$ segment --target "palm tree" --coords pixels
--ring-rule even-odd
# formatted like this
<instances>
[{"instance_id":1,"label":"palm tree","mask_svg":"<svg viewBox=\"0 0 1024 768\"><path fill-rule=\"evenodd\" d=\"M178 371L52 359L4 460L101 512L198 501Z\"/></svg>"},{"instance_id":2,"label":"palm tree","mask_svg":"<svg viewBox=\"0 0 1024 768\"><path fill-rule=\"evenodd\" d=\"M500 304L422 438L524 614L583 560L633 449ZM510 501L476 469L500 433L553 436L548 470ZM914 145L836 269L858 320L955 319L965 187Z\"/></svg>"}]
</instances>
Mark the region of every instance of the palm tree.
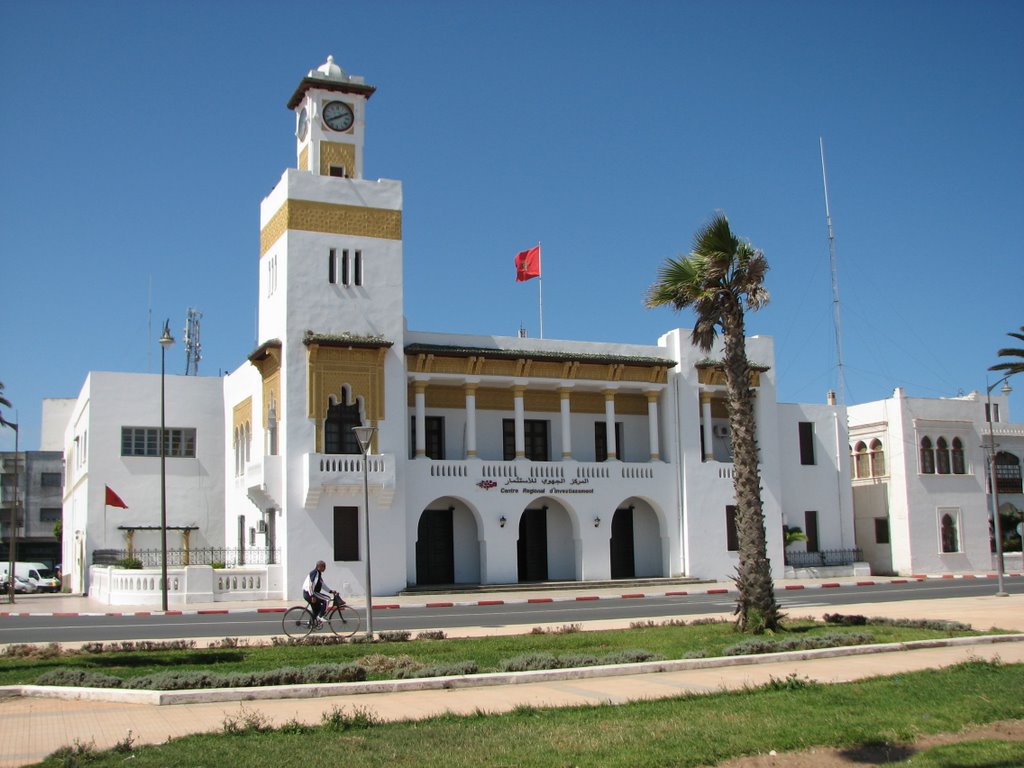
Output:
<instances>
[{"instance_id":1,"label":"palm tree","mask_svg":"<svg viewBox=\"0 0 1024 768\"><path fill-rule=\"evenodd\" d=\"M768 264L762 252L733 234L726 216L720 212L695 235L693 248L688 257L668 258L658 271L658 281L647 290L645 305L650 308L669 305L678 310L691 306L698 317L691 335L692 342L704 352L710 352L720 328L724 344L724 359L734 464L734 488L736 503L736 522L740 559L735 580L739 592L736 609L738 629L756 634L779 629L783 617L774 596L774 587L767 553L752 391L750 385L750 366L745 349L745 309L756 311L768 302L769 295L763 283Z\"/></svg>"},{"instance_id":2,"label":"palm tree","mask_svg":"<svg viewBox=\"0 0 1024 768\"><path fill-rule=\"evenodd\" d=\"M0 381L0 408L11 408L12 404L8 398L4 394L4 383ZM2 412L0 412L0 426L15 426L7 420Z\"/></svg>"},{"instance_id":3,"label":"palm tree","mask_svg":"<svg viewBox=\"0 0 1024 768\"><path fill-rule=\"evenodd\" d=\"M998 356L1002 357L1017 358L1016 360L1012 360L994 365L988 369L992 371L1004 371L1007 377L1024 372L1024 348L1002 348L998 350ZM1009 332L1006 334L1024 342L1024 326L1021 326L1021 333L1013 332Z\"/></svg>"}]
</instances>

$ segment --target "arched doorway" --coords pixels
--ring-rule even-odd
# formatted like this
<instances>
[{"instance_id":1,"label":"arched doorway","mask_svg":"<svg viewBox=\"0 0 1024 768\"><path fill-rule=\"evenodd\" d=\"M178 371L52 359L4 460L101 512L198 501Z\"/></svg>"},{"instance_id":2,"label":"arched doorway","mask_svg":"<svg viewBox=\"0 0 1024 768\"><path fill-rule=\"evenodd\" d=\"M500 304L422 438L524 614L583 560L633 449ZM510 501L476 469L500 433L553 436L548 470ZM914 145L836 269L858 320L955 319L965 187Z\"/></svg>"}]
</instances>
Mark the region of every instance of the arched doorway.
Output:
<instances>
[{"instance_id":1,"label":"arched doorway","mask_svg":"<svg viewBox=\"0 0 1024 768\"><path fill-rule=\"evenodd\" d=\"M517 544L518 568L518 582L530 582L553 580L566 581L578 579L577 559L579 546L579 536L569 511L557 500L547 497L542 500L537 500L522 512L519 523L519 538Z\"/></svg>"},{"instance_id":2,"label":"arched doorway","mask_svg":"<svg viewBox=\"0 0 1024 768\"><path fill-rule=\"evenodd\" d=\"M613 579L645 578L665 576L663 544L664 539L658 514L646 503L638 499L633 499L619 507L612 516L611 537L609 542L610 574Z\"/></svg>"},{"instance_id":3,"label":"arched doorway","mask_svg":"<svg viewBox=\"0 0 1024 768\"><path fill-rule=\"evenodd\" d=\"M481 576L481 547L477 514L463 500L453 497L442 497L433 502L421 512L417 526L417 535L415 543L415 584L422 585L479 584Z\"/></svg>"}]
</instances>

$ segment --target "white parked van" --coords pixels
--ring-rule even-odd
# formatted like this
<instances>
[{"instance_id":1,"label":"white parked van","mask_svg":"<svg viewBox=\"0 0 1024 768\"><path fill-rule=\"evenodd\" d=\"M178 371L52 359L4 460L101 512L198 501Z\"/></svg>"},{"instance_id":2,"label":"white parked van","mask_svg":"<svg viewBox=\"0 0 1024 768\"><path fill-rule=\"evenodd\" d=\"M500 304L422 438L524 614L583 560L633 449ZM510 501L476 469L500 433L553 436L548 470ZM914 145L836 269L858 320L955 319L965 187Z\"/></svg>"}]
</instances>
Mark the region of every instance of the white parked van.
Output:
<instances>
[{"instance_id":1,"label":"white parked van","mask_svg":"<svg viewBox=\"0 0 1024 768\"><path fill-rule=\"evenodd\" d=\"M15 575L33 584L39 591L48 592L58 592L60 588L60 582L55 576L52 570L42 563L34 562L15 562ZM0 566L0 579L6 582L9 569L9 562L2 562Z\"/></svg>"}]
</instances>

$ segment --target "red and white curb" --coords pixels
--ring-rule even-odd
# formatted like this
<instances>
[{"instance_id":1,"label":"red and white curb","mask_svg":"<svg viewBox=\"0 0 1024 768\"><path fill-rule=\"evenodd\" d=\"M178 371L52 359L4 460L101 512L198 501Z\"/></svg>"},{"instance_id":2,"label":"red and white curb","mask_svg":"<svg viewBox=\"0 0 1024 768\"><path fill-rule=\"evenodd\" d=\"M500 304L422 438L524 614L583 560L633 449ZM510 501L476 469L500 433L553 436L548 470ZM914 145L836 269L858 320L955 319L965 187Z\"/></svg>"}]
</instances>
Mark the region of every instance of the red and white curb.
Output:
<instances>
[{"instance_id":1,"label":"red and white curb","mask_svg":"<svg viewBox=\"0 0 1024 768\"><path fill-rule=\"evenodd\" d=\"M403 608L443 608L472 607L607 600L730 594L737 591L733 588L716 587L703 590L671 590L659 592L626 593L618 595L586 595L520 598L507 600L493 598L464 601L443 601L420 603L374 603L373 610L395 610ZM116 612L0 612L0 617L37 617L41 616L68 617L124 616L133 617L198 615L215 615L239 613L284 613L290 606L275 607L207 609L187 610ZM997 573L982 574L952 574L914 575L909 577L883 580L861 580L850 582L826 582L810 584L786 584L781 587L784 591L895 585L915 583L927 580L970 579L996 579ZM1004 576L1021 577L1024 573L1008 573Z\"/></svg>"}]
</instances>

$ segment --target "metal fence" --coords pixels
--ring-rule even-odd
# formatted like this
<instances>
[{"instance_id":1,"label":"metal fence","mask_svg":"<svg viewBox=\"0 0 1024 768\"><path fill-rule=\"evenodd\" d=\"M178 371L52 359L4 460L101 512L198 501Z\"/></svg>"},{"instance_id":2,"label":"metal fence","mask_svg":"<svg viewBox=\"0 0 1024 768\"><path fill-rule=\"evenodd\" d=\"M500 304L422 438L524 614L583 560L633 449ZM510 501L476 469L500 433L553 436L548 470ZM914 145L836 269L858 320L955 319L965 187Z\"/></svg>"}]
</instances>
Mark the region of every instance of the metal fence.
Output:
<instances>
[{"instance_id":1,"label":"metal fence","mask_svg":"<svg viewBox=\"0 0 1024 768\"><path fill-rule=\"evenodd\" d=\"M814 552L785 552L785 563L796 568L813 567L846 566L863 560L862 551L859 547L851 549L831 549Z\"/></svg>"},{"instance_id":2,"label":"metal fence","mask_svg":"<svg viewBox=\"0 0 1024 768\"><path fill-rule=\"evenodd\" d=\"M181 567L187 565L204 565L223 564L228 566L276 564L280 562L280 551L254 547L245 549L220 547L189 549L167 549L167 566L172 567ZM131 557L138 560L147 568L162 567L162 549L158 548L142 549L136 548L131 551ZM126 549L94 550L93 565L115 565L120 561L128 559L130 555Z\"/></svg>"}]
</instances>

